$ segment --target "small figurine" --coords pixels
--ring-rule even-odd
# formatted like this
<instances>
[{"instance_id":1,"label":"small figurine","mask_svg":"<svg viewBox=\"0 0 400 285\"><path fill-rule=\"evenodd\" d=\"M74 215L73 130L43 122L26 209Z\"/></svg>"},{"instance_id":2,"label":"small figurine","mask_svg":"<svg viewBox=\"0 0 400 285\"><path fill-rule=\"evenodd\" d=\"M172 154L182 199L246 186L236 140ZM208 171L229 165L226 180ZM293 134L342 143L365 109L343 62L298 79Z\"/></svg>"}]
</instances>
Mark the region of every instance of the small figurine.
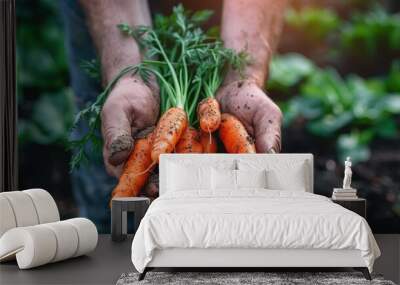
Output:
<instances>
[{"instance_id":1,"label":"small figurine","mask_svg":"<svg viewBox=\"0 0 400 285\"><path fill-rule=\"evenodd\" d=\"M350 157L347 157L345 162L345 166L343 183L343 187L341 188L334 188L334 190L332 194L332 199L335 200L349 200L356 199L358 198L357 193L357 189L355 189L351 187L352 177L352 172L351 168L352 164L351 159Z\"/></svg>"},{"instance_id":2,"label":"small figurine","mask_svg":"<svg viewBox=\"0 0 400 285\"><path fill-rule=\"evenodd\" d=\"M352 164L350 156L349 158L348 156L345 162L344 180L343 181L343 189L352 189L351 184L352 176L352 172L351 168Z\"/></svg>"}]
</instances>

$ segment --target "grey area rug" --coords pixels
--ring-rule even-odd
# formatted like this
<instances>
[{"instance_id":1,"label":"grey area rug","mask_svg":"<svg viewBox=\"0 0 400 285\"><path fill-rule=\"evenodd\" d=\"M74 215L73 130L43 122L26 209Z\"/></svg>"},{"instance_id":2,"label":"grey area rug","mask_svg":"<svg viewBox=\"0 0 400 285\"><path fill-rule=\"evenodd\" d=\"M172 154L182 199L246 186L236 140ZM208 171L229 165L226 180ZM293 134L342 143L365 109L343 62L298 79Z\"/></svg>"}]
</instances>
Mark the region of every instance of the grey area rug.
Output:
<instances>
[{"instance_id":1,"label":"grey area rug","mask_svg":"<svg viewBox=\"0 0 400 285\"><path fill-rule=\"evenodd\" d=\"M144 280L138 281L138 273L134 273L122 274L117 283L117 285L155 284L159 285L168 284L174 285L195 284L211 284L215 285L220 284L224 285L247 284L288 285L307 284L348 285L353 284L396 285L392 281L384 280L382 276L378 275L372 275L373 281L366 280L361 273L357 272L267 272L148 272Z\"/></svg>"}]
</instances>

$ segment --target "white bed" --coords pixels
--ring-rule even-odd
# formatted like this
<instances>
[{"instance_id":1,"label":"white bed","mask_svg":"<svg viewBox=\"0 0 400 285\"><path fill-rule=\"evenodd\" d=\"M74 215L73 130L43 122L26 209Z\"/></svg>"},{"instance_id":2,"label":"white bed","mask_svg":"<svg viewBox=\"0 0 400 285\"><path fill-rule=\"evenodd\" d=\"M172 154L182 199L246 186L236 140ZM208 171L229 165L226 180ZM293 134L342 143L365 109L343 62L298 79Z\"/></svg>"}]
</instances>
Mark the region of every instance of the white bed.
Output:
<instances>
[{"instance_id":1,"label":"white bed","mask_svg":"<svg viewBox=\"0 0 400 285\"><path fill-rule=\"evenodd\" d=\"M160 157L160 197L153 202L142 221L135 235L132 246L132 261L137 270L142 273L141 279L149 269L156 267L343 267L360 268L368 279L375 260L381 254L366 220L358 215L332 202L328 198L313 194L313 158L311 154L262 154L242 155L220 154L167 154ZM234 187L225 182L230 179L220 180L218 189L215 182L220 174L226 172L236 174ZM264 170L267 185L263 187L244 187L256 185ZM192 177L187 171L197 169L196 175ZM209 178L212 182L212 186L205 183ZM184 186L192 181L191 187ZM211 174L208 167L213 167Z\"/></svg>"}]
</instances>

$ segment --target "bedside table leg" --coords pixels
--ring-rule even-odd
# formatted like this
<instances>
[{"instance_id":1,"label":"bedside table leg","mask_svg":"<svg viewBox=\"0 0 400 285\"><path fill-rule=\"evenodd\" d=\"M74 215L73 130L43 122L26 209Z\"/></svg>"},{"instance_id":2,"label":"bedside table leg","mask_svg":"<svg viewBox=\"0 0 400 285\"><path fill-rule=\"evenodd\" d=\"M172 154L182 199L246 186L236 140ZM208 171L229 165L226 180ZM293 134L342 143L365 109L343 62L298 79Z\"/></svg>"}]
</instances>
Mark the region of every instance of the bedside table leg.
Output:
<instances>
[{"instance_id":1,"label":"bedside table leg","mask_svg":"<svg viewBox=\"0 0 400 285\"><path fill-rule=\"evenodd\" d=\"M127 237L123 235L123 220L124 220L123 216L124 212L122 209L122 207L121 203L115 203L113 200L112 204L111 213L111 233L112 241L122 241ZM126 222L126 217L125 219L125 224ZM125 214L126 216L126 211ZM125 227L126 229L126 224Z\"/></svg>"},{"instance_id":2,"label":"bedside table leg","mask_svg":"<svg viewBox=\"0 0 400 285\"><path fill-rule=\"evenodd\" d=\"M121 229L122 233L121 235L124 240L125 240L128 232L128 226L127 215L127 211L122 211L121 216L121 223L122 225Z\"/></svg>"}]
</instances>

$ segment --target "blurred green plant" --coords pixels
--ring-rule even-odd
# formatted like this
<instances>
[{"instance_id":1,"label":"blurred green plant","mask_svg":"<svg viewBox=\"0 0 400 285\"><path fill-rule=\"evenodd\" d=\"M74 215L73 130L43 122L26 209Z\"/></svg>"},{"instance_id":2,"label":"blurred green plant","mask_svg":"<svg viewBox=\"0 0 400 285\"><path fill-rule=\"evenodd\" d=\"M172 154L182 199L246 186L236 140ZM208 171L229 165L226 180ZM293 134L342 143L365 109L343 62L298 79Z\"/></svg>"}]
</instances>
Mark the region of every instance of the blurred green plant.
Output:
<instances>
[{"instance_id":1,"label":"blurred green plant","mask_svg":"<svg viewBox=\"0 0 400 285\"><path fill-rule=\"evenodd\" d=\"M67 135L72 124L74 112L73 95L71 90L67 89L66 90L62 89L60 93L56 93L44 94L40 96L33 106L31 116L27 119L20 118L18 122L19 134L19 142L23 144L29 142L33 142L46 145L54 143L59 143L63 145L67 145Z\"/></svg>"},{"instance_id":2,"label":"blurred green plant","mask_svg":"<svg viewBox=\"0 0 400 285\"><path fill-rule=\"evenodd\" d=\"M390 14L381 7L377 7L368 13L360 14L354 16L351 21L344 26L341 31L341 45L347 50L363 55L376 56L381 55L383 50L391 52L400 51L400 14Z\"/></svg>"},{"instance_id":3,"label":"blurred green plant","mask_svg":"<svg viewBox=\"0 0 400 285\"><path fill-rule=\"evenodd\" d=\"M281 104L284 115L284 127L288 126L298 118L306 119L306 129L314 136L335 140L339 159L342 161L344 157L351 156L355 163L368 160L370 156L369 146L373 139L379 137L388 139L397 137L399 133L396 123L396 116L400 115L400 90L396 80L400 75L399 71L400 61L394 62L390 72L387 77L382 78L364 79L352 74L343 79L335 70L330 68L322 69L315 66L311 61L300 55L290 54L274 58L271 68L271 79L267 89L272 92L285 90L288 92L297 86L298 95ZM282 65L288 70L292 71L289 77L282 70Z\"/></svg>"},{"instance_id":4,"label":"blurred green plant","mask_svg":"<svg viewBox=\"0 0 400 285\"><path fill-rule=\"evenodd\" d=\"M330 42L330 49L344 54L349 53L353 55L376 57L381 55L383 51L391 53L400 52L400 14L389 14L382 6L375 4L371 10L363 13L359 12L347 20L341 19L334 10L325 8L307 7L299 10L289 9L286 14L285 18L287 26L300 32L317 45L329 38L334 38L335 40Z\"/></svg>"},{"instance_id":5,"label":"blurred green plant","mask_svg":"<svg viewBox=\"0 0 400 285\"><path fill-rule=\"evenodd\" d=\"M329 9L308 7L301 10L289 9L285 16L286 23L291 27L304 32L310 39L318 41L323 39L329 34L335 31L340 27L341 23L341 19L337 16L335 12Z\"/></svg>"},{"instance_id":6,"label":"blurred green plant","mask_svg":"<svg viewBox=\"0 0 400 285\"><path fill-rule=\"evenodd\" d=\"M400 60L397 60L392 63L391 69L385 81L385 88L390 92L398 92L400 89Z\"/></svg>"},{"instance_id":7,"label":"blurred green plant","mask_svg":"<svg viewBox=\"0 0 400 285\"><path fill-rule=\"evenodd\" d=\"M274 57L270 64L270 68L271 72L269 77L268 88L274 90L283 92L287 92L291 88L299 83L304 77L308 76L315 71L315 67L313 63L302 55L293 53L289 53L282 56Z\"/></svg>"},{"instance_id":8,"label":"blurred green plant","mask_svg":"<svg viewBox=\"0 0 400 285\"><path fill-rule=\"evenodd\" d=\"M17 78L19 117L18 128L20 144L30 143L66 145L67 139L72 122L74 110L74 102L72 93L68 86L68 66L66 60L63 29L57 14L57 2L49 0L33 1L21 0L16 2L17 8L17 30L16 34L17 46ZM46 15L46 17L39 16Z\"/></svg>"}]
</instances>

